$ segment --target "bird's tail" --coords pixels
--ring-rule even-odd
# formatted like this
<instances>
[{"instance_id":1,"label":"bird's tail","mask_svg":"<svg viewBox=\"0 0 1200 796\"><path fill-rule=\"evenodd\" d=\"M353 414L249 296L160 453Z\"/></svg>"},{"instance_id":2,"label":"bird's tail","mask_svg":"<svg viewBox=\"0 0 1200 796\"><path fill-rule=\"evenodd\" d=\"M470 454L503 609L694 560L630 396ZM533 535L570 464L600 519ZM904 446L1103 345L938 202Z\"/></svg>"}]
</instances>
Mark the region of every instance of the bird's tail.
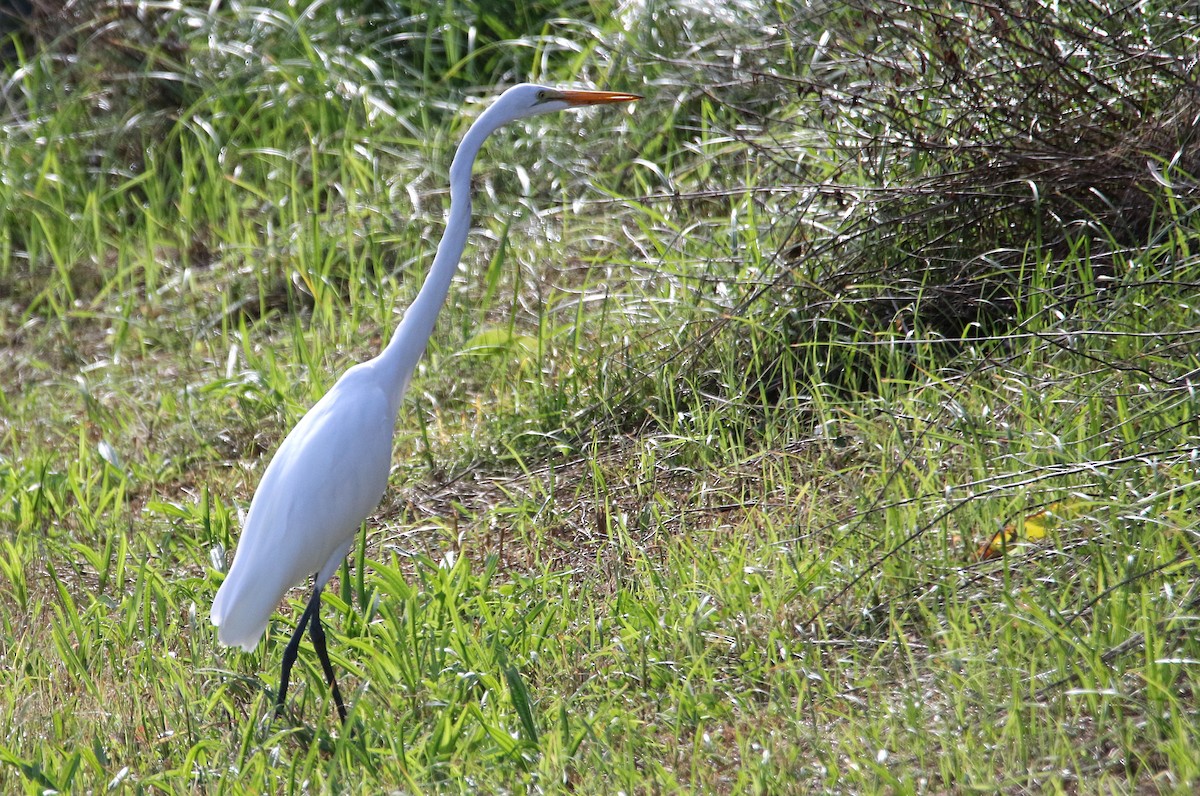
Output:
<instances>
[{"instance_id":1,"label":"bird's tail","mask_svg":"<svg viewBox=\"0 0 1200 796\"><path fill-rule=\"evenodd\" d=\"M210 620L218 629L218 641L225 646L239 646L248 653L256 647L264 632L271 616L286 590L286 586L280 587L268 580L262 580L247 582L234 567L217 592L210 613Z\"/></svg>"}]
</instances>

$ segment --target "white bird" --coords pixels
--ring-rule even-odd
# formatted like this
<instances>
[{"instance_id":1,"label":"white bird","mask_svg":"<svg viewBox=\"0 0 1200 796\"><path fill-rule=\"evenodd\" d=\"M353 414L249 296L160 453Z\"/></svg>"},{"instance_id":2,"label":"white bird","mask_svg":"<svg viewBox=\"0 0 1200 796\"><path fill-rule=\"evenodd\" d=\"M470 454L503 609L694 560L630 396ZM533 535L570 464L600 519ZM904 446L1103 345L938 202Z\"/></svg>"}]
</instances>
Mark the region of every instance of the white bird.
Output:
<instances>
[{"instance_id":1,"label":"white bird","mask_svg":"<svg viewBox=\"0 0 1200 796\"><path fill-rule=\"evenodd\" d=\"M286 591L315 572L313 593L283 654L277 709L283 708L291 670L306 624L343 723L347 715L328 655L319 613L322 590L349 551L361 522L375 509L387 486L396 416L412 374L426 346L460 260L471 223L471 170L482 145L490 134L508 122L530 116L591 105L630 102L641 98L633 94L603 91L563 90L525 83L508 89L469 127L450 166L450 205L448 222L425 281L385 349L375 358L351 367L291 430L271 460L253 497L232 565L215 597L210 614L221 644L253 651Z\"/></svg>"}]
</instances>

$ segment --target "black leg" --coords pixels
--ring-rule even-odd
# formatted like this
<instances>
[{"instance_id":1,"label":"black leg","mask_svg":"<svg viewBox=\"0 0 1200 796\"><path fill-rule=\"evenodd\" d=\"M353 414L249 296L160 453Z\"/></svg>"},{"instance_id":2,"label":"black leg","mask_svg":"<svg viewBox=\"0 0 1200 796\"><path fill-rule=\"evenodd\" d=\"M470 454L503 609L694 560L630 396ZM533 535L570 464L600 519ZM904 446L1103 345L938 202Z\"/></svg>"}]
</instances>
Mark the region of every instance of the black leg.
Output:
<instances>
[{"instance_id":1,"label":"black leg","mask_svg":"<svg viewBox=\"0 0 1200 796\"><path fill-rule=\"evenodd\" d=\"M326 640L319 614L319 610L314 610L310 622L311 638L331 690L340 719L344 725L346 721L346 711L328 654L326 644ZM313 597L313 605L319 604L319 590Z\"/></svg>"},{"instance_id":2,"label":"black leg","mask_svg":"<svg viewBox=\"0 0 1200 796\"><path fill-rule=\"evenodd\" d=\"M284 651L282 663L280 686L276 703L276 712L280 714L284 711L286 693L292 668L297 656L300 642L303 636L306 625L316 613L320 593L318 589L315 600L311 600L299 620L295 631Z\"/></svg>"}]
</instances>

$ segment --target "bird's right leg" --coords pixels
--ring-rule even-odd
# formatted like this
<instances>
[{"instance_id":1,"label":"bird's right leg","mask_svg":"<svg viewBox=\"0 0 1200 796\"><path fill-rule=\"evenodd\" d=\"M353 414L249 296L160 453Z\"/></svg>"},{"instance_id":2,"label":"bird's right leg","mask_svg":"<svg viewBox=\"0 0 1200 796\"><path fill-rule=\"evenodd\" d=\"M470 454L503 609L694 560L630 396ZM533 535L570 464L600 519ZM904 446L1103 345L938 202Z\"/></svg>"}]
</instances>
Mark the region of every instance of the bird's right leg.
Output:
<instances>
[{"instance_id":1,"label":"bird's right leg","mask_svg":"<svg viewBox=\"0 0 1200 796\"><path fill-rule=\"evenodd\" d=\"M314 611L310 621L311 637L313 644L327 679L340 719L344 725L346 722L346 711L327 650L326 640L320 617L319 611Z\"/></svg>"},{"instance_id":2,"label":"bird's right leg","mask_svg":"<svg viewBox=\"0 0 1200 796\"><path fill-rule=\"evenodd\" d=\"M300 618L295 631L284 651L283 655L280 685L276 705L276 712L281 714L284 710L286 694L293 665L297 657L299 646L307 625L315 618L319 609L321 589L318 586Z\"/></svg>"}]
</instances>

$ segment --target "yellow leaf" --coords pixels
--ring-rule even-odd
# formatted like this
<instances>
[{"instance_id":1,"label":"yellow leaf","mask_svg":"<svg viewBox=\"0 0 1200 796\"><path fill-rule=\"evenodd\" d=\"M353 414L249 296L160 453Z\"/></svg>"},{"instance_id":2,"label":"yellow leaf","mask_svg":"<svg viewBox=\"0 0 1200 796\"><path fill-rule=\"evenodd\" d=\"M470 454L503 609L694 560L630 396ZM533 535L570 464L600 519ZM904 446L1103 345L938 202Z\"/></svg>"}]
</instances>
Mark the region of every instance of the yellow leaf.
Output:
<instances>
[{"instance_id":1,"label":"yellow leaf","mask_svg":"<svg viewBox=\"0 0 1200 796\"><path fill-rule=\"evenodd\" d=\"M1006 547L1021 543L1034 543L1042 540L1061 522L1079 515L1087 502L1082 498L1075 497L1050 504L1043 509L1025 517L1021 523L1010 523L994 535L975 552L974 560L982 560L999 557Z\"/></svg>"}]
</instances>

